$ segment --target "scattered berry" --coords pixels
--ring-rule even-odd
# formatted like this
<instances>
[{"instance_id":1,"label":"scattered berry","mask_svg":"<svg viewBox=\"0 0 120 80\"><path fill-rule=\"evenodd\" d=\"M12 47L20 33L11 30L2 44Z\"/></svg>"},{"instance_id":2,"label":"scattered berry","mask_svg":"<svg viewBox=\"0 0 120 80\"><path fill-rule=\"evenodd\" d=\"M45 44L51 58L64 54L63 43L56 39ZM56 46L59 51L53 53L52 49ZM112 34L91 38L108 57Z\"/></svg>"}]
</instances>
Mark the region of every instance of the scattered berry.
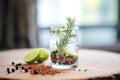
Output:
<instances>
[{"instance_id":1,"label":"scattered berry","mask_svg":"<svg viewBox=\"0 0 120 80\"><path fill-rule=\"evenodd\" d=\"M15 65L14 61L13 63L12 61L12 65Z\"/></svg>"},{"instance_id":2,"label":"scattered berry","mask_svg":"<svg viewBox=\"0 0 120 80\"><path fill-rule=\"evenodd\" d=\"M15 72L15 69L12 68L11 71L14 72Z\"/></svg>"},{"instance_id":3,"label":"scattered berry","mask_svg":"<svg viewBox=\"0 0 120 80\"><path fill-rule=\"evenodd\" d=\"M10 71L10 68L7 68L7 72L9 75Z\"/></svg>"},{"instance_id":4,"label":"scattered berry","mask_svg":"<svg viewBox=\"0 0 120 80\"><path fill-rule=\"evenodd\" d=\"M18 66L15 66L15 69L18 70Z\"/></svg>"},{"instance_id":5,"label":"scattered berry","mask_svg":"<svg viewBox=\"0 0 120 80\"><path fill-rule=\"evenodd\" d=\"M19 63L16 65L20 66L23 64Z\"/></svg>"},{"instance_id":6,"label":"scattered berry","mask_svg":"<svg viewBox=\"0 0 120 80\"><path fill-rule=\"evenodd\" d=\"M11 68L7 68L7 71L11 70L9 69Z\"/></svg>"},{"instance_id":7,"label":"scattered berry","mask_svg":"<svg viewBox=\"0 0 120 80\"><path fill-rule=\"evenodd\" d=\"M28 69L24 68L24 71L27 72L28 72Z\"/></svg>"},{"instance_id":8,"label":"scattered berry","mask_svg":"<svg viewBox=\"0 0 120 80\"><path fill-rule=\"evenodd\" d=\"M31 65L29 68L30 69L32 69Z\"/></svg>"},{"instance_id":9,"label":"scattered berry","mask_svg":"<svg viewBox=\"0 0 120 80\"><path fill-rule=\"evenodd\" d=\"M24 69L23 65L22 68L21 66L22 70Z\"/></svg>"},{"instance_id":10,"label":"scattered berry","mask_svg":"<svg viewBox=\"0 0 120 80\"><path fill-rule=\"evenodd\" d=\"M8 75L10 72L11 71L7 71Z\"/></svg>"},{"instance_id":11,"label":"scattered berry","mask_svg":"<svg viewBox=\"0 0 120 80\"><path fill-rule=\"evenodd\" d=\"M38 70L34 70L34 74L38 74L40 72Z\"/></svg>"}]
</instances>

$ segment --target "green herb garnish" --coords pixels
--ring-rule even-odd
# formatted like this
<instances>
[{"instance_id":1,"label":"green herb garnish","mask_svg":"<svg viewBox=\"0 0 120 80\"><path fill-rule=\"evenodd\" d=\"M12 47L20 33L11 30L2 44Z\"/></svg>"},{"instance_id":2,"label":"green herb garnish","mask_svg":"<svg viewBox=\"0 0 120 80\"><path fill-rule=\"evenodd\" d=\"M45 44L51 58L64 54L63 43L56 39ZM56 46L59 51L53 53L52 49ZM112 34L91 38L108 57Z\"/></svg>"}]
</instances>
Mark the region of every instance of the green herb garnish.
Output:
<instances>
[{"instance_id":1,"label":"green herb garnish","mask_svg":"<svg viewBox=\"0 0 120 80\"><path fill-rule=\"evenodd\" d=\"M69 47L66 46L71 43L70 38L75 37L76 37L76 34L72 34L72 31L74 27L76 19L75 21L75 18L72 19L71 17L67 17L66 20L67 20L66 25L68 26L65 27L63 26L59 27L59 29L51 31L59 37L59 41L56 41L56 45L59 52L61 53L65 52L63 51L65 50Z\"/></svg>"}]
</instances>

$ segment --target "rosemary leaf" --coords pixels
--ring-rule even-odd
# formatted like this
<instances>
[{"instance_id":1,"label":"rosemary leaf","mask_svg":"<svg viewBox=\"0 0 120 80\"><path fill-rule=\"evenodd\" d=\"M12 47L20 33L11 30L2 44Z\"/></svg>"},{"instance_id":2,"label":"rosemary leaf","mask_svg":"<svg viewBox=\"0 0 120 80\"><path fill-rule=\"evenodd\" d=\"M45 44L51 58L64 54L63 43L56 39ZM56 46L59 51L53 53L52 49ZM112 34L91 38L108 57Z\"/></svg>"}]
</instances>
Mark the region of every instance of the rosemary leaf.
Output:
<instances>
[{"instance_id":1,"label":"rosemary leaf","mask_svg":"<svg viewBox=\"0 0 120 80\"><path fill-rule=\"evenodd\" d=\"M64 32L65 30L65 34L63 36L62 34L62 30L61 32L57 30L57 32L56 30L57 34L59 34L58 38L59 36L59 41L56 41L56 46L59 52L62 53L63 53L64 50L68 48L69 48L68 45L69 44L71 43L70 38L75 37L77 36L74 34L72 34L72 31L74 27L76 19L75 21L75 18L72 19L71 17L67 17L66 20L67 20L66 25L67 25L66 29L63 25L61 28L64 29L65 28ZM54 33L55 33L55 32L54 31Z\"/></svg>"}]
</instances>

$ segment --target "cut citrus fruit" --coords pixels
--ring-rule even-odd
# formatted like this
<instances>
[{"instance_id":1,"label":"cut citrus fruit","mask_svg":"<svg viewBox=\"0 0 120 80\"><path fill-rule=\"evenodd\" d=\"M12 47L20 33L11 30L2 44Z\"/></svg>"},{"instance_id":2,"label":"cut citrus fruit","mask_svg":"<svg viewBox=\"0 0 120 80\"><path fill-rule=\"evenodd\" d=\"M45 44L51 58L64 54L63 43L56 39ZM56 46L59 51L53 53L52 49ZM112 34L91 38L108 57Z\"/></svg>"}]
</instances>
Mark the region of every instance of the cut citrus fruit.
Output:
<instances>
[{"instance_id":1,"label":"cut citrus fruit","mask_svg":"<svg viewBox=\"0 0 120 80\"><path fill-rule=\"evenodd\" d=\"M41 63L48 59L49 55L48 51L46 49L42 48L38 48L39 52L39 59L37 61Z\"/></svg>"},{"instance_id":2,"label":"cut citrus fruit","mask_svg":"<svg viewBox=\"0 0 120 80\"><path fill-rule=\"evenodd\" d=\"M79 57L78 56L78 54L74 54L66 50L64 50L65 54L69 55L75 58Z\"/></svg>"},{"instance_id":3,"label":"cut citrus fruit","mask_svg":"<svg viewBox=\"0 0 120 80\"><path fill-rule=\"evenodd\" d=\"M24 57L24 61L29 64L31 64L38 60L39 58L39 51L40 50L36 49L31 51Z\"/></svg>"}]
</instances>

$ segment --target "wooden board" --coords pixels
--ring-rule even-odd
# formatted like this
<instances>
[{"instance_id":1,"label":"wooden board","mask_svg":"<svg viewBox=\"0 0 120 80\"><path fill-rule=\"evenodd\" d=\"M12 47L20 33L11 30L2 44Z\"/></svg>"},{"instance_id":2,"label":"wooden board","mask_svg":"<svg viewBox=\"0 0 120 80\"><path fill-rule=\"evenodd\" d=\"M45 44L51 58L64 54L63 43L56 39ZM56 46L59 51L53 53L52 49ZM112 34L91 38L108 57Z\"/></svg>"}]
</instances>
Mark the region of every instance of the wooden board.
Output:
<instances>
[{"instance_id":1,"label":"wooden board","mask_svg":"<svg viewBox=\"0 0 120 80\"><path fill-rule=\"evenodd\" d=\"M64 70L65 73L63 73L57 74L53 76L49 75L44 76L38 75L32 75L29 73L21 73L18 71L15 72L7 75L5 74L4 74L7 67L10 67L11 62L13 61L17 63L21 62L24 63L23 58L27 53L27 52L33 50L31 49L17 49L19 50L15 50L1 51L0 54L0 78L4 78L13 79L11 80L16 79L25 79L42 80L64 80L62 79L74 80L79 79L77 80L84 79L84 80L87 79L98 77L106 77L110 76L114 74L119 74L120 72L120 54L115 53L111 52L101 51L97 50L81 49L79 51L79 67L74 70L76 71L70 70ZM50 59L49 59L44 63L50 65ZM83 71L86 69L87 69L87 71ZM79 70L80 68L80 72Z\"/></svg>"}]
</instances>

